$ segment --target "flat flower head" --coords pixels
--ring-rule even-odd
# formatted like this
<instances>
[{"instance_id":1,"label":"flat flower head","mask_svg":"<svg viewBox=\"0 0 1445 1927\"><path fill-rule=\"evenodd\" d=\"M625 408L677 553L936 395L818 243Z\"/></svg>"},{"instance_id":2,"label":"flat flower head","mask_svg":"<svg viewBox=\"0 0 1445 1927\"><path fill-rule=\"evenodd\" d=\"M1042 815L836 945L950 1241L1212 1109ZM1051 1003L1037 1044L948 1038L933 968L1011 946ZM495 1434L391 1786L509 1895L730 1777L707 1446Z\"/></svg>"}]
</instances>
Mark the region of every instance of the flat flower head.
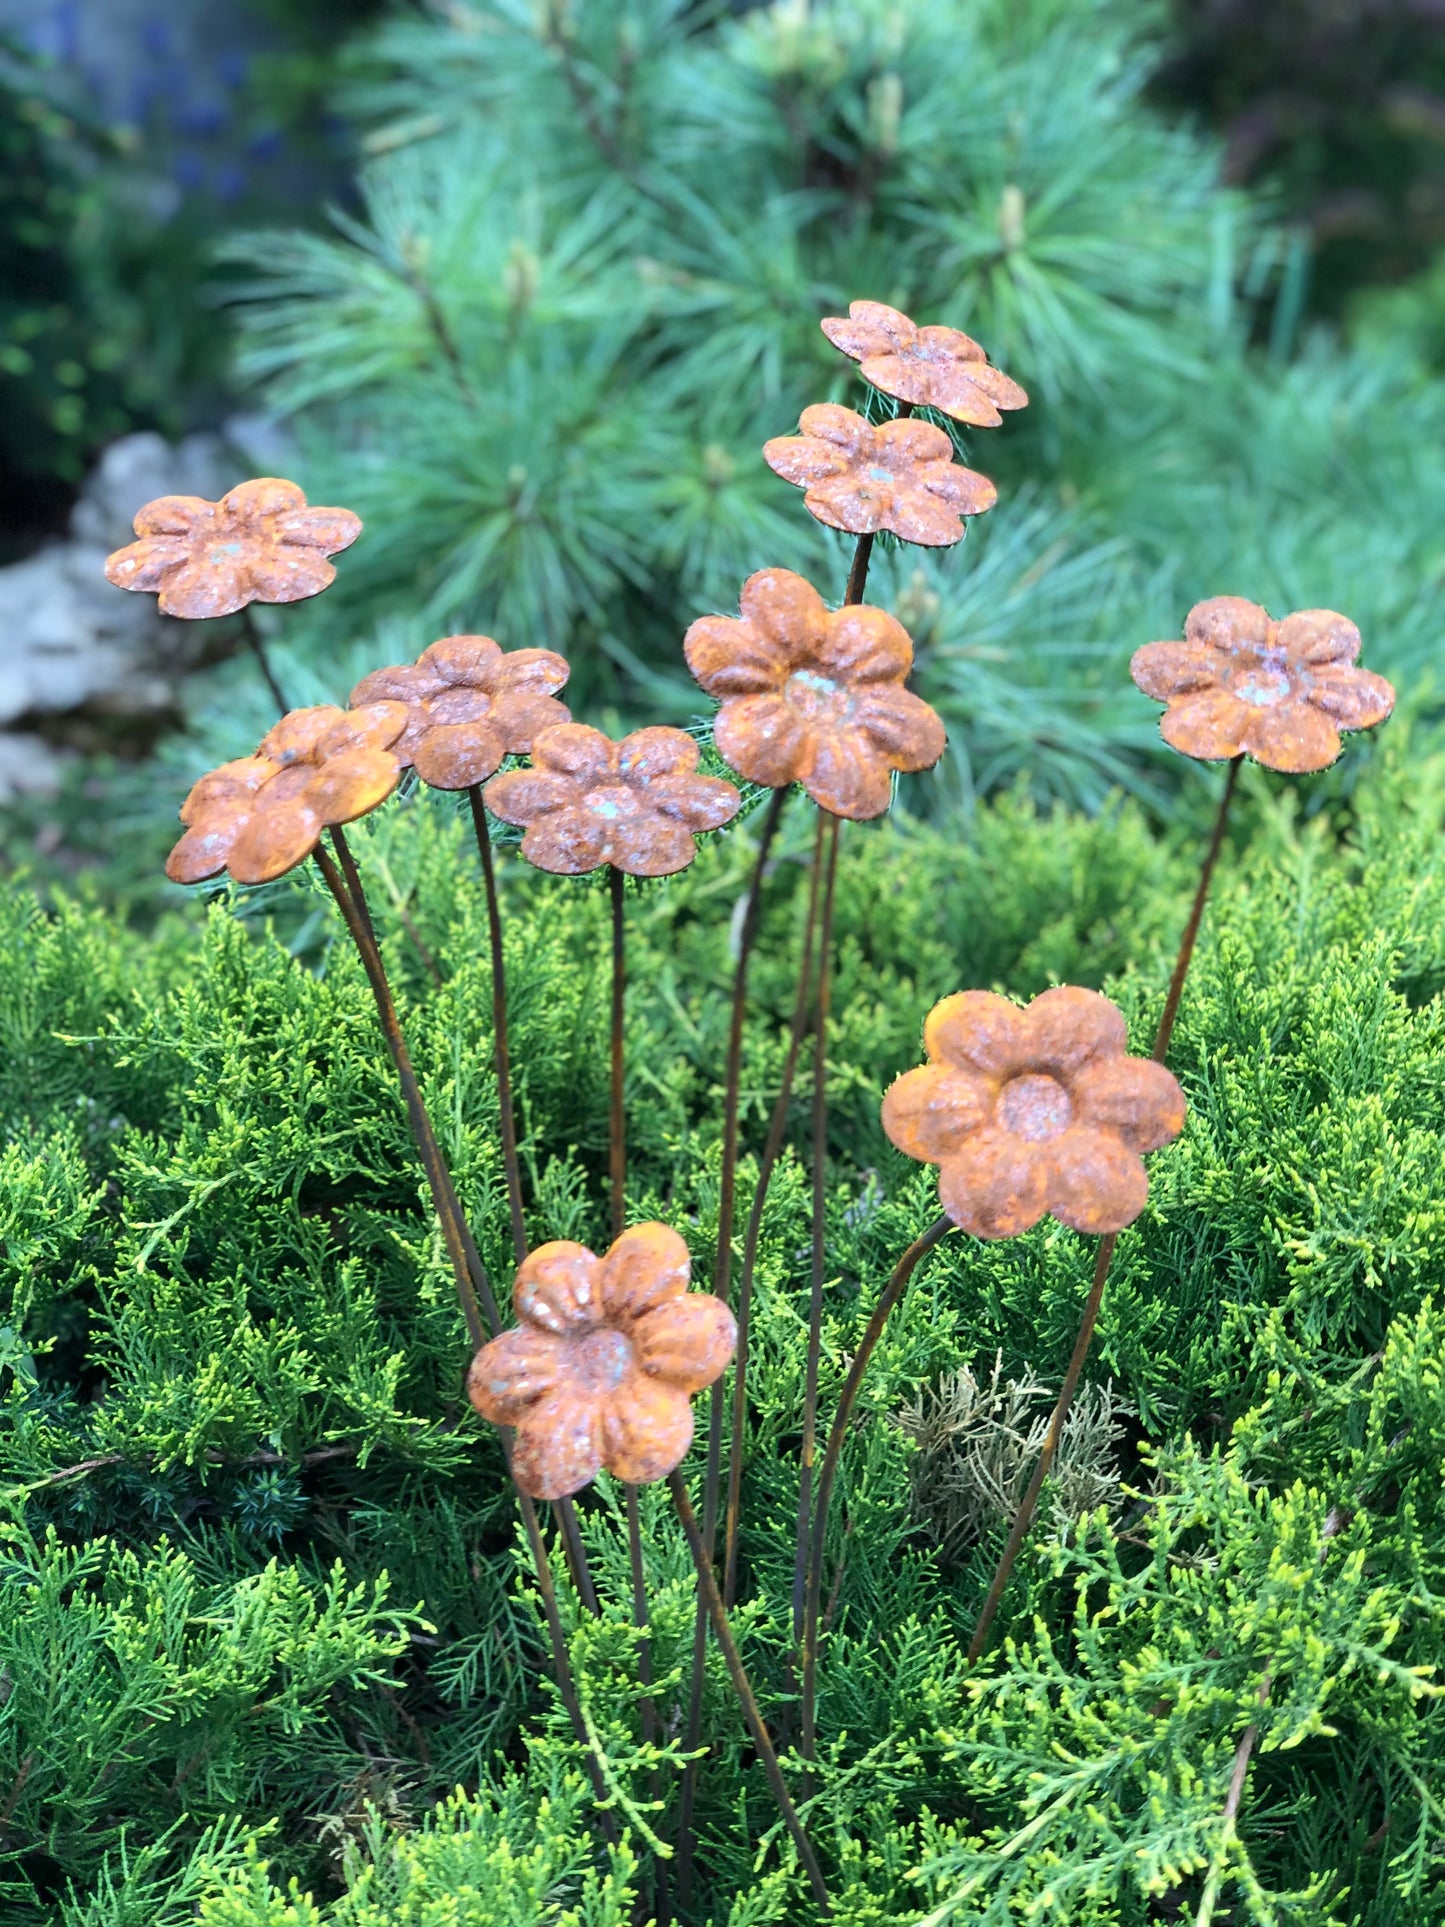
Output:
<instances>
[{"instance_id":1,"label":"flat flower head","mask_svg":"<svg viewBox=\"0 0 1445 1927\"><path fill-rule=\"evenodd\" d=\"M666 727L643 728L616 742L589 726L567 723L541 731L533 746L531 768L496 776L485 788L486 805L502 820L525 828L521 854L538 868L558 874L585 874L605 864L635 876L664 876L686 869L696 855L695 834L722 827L739 811L740 793L727 781L698 774L699 746L685 731Z\"/></svg>"},{"instance_id":2,"label":"flat flower head","mask_svg":"<svg viewBox=\"0 0 1445 1927\"><path fill-rule=\"evenodd\" d=\"M290 481L264 477L241 484L216 502L188 496L161 497L144 506L133 520L138 540L110 555L104 567L108 581L124 589L157 592L162 613L192 619L226 616L254 602L289 603L315 596L336 578L329 557L349 547L361 532L360 518L345 509L308 506L302 490Z\"/></svg>"},{"instance_id":3,"label":"flat flower head","mask_svg":"<svg viewBox=\"0 0 1445 1927\"><path fill-rule=\"evenodd\" d=\"M693 1436L692 1396L718 1379L735 1351L736 1326L729 1308L710 1294L689 1292L690 1257L681 1236L662 1224L648 1223L629 1227L601 1258L574 1241L553 1241L532 1251L515 1276L514 1304L520 1324L484 1345L473 1360L467 1387L475 1408L492 1423L517 1427L511 1470L519 1488L533 1497L552 1501L582 1489L603 1469L629 1484L650 1484L672 1472L685 1456Z\"/></svg>"},{"instance_id":4,"label":"flat flower head","mask_svg":"<svg viewBox=\"0 0 1445 1927\"><path fill-rule=\"evenodd\" d=\"M834 404L817 404L802 411L799 436L774 438L764 445L764 458L777 474L805 490L805 507L825 525L858 535L887 531L911 543L936 547L954 544L966 533L963 518L985 512L997 502L996 486L985 477L954 462L951 439L941 428L918 419L904 418L875 426L853 411Z\"/></svg>"},{"instance_id":5,"label":"flat flower head","mask_svg":"<svg viewBox=\"0 0 1445 1927\"><path fill-rule=\"evenodd\" d=\"M739 618L706 617L692 623L683 642L686 660L697 681L722 704L715 722L715 747L745 779L774 788L800 782L815 802L835 815L856 820L878 817L890 806L893 771L915 772L935 765L946 747L943 724L933 709L904 687L914 657L910 637L893 616L871 605L852 604L831 612L813 585L789 570L759 570L744 584Z\"/></svg>"},{"instance_id":6,"label":"flat flower head","mask_svg":"<svg viewBox=\"0 0 1445 1927\"><path fill-rule=\"evenodd\" d=\"M1362 640L1355 625L1334 611L1307 609L1275 622L1261 606L1238 597L1216 597L1194 606L1187 619L1183 642L1155 642L1136 650L1130 666L1133 679L1142 692L1167 705L1160 726L1165 740L1182 753L1201 760L1226 760L1245 753L1269 768L1288 773L1316 772L1333 764L1341 751L1341 731L1366 729L1381 723L1393 710L1396 691L1383 677L1356 667Z\"/></svg>"},{"instance_id":7,"label":"flat flower head","mask_svg":"<svg viewBox=\"0 0 1445 1927\"><path fill-rule=\"evenodd\" d=\"M1091 990L1063 986L1043 993L1025 1008L986 991L959 993L935 1005L924 1026L928 1063L899 1077L885 1096L882 1115L887 1136L908 1156L939 1165L940 1202L957 1226L983 1239L1002 1239L1022 1234L1048 1213L1081 1233L1119 1232L1143 1211L1149 1189L1141 1155L1177 1138L1185 1118L1184 1096L1175 1078L1155 1060L1128 1056L1124 1019L1112 1002Z\"/></svg>"},{"instance_id":8,"label":"flat flower head","mask_svg":"<svg viewBox=\"0 0 1445 1927\"><path fill-rule=\"evenodd\" d=\"M303 861L313 851L325 827L347 823L369 812L391 794L403 768L391 748L407 726L407 709L398 702L378 702L344 711L328 704L291 712L270 729L253 756L222 765L195 783L179 813L187 829L167 859L166 874L177 883L196 883L226 871L239 883L254 884L273 880Z\"/></svg>"},{"instance_id":9,"label":"flat flower head","mask_svg":"<svg viewBox=\"0 0 1445 1927\"><path fill-rule=\"evenodd\" d=\"M880 302L854 301L846 318L825 318L820 325L831 342L860 365L863 376L875 389L915 406L929 406L973 426L999 426L1002 420L1001 411L1027 407L1028 396L1018 384L989 364L984 349L963 332L943 326L918 327L908 316Z\"/></svg>"},{"instance_id":10,"label":"flat flower head","mask_svg":"<svg viewBox=\"0 0 1445 1927\"><path fill-rule=\"evenodd\" d=\"M389 699L407 705L409 725L391 749L403 766L413 766L428 785L446 790L461 790L492 776L506 756L529 753L542 730L570 721L570 712L554 695L568 680L569 666L561 655L539 647L506 652L489 636L459 635L430 644L415 664L380 669L363 678L350 695L353 705Z\"/></svg>"}]
</instances>

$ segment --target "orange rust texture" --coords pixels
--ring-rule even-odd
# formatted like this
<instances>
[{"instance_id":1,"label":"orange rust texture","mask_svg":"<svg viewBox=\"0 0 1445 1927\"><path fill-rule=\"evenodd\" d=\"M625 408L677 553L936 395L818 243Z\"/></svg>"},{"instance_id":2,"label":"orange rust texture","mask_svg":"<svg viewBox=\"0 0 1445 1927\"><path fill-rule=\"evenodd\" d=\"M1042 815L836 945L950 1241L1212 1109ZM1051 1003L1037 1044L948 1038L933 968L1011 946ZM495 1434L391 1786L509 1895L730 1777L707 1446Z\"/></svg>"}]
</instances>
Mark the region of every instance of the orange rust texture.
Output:
<instances>
[{"instance_id":1,"label":"orange rust texture","mask_svg":"<svg viewBox=\"0 0 1445 1927\"><path fill-rule=\"evenodd\" d=\"M389 796L400 778L401 765L390 748L407 726L407 710L401 703L381 702L345 711L327 704L290 712L268 732L253 756L226 763L196 782L179 812L187 831L167 858L166 874L178 883L195 883L227 870L236 881L250 885L272 880L306 859L326 826L346 823L369 812Z\"/></svg>"},{"instance_id":2,"label":"orange rust texture","mask_svg":"<svg viewBox=\"0 0 1445 1927\"><path fill-rule=\"evenodd\" d=\"M1147 1201L1148 1185L1141 1154L1172 1141L1183 1127L1186 1100L1174 1076L1152 1059L1128 1056L1124 1018L1110 1000L1091 990L1062 986L1045 992L1024 1009L993 993L972 991L949 996L934 1007L924 1025L928 1063L897 1078L885 1096L882 1114L886 1134L907 1156L940 1165L940 1202L957 1226L981 1238L1002 1239L1027 1231L1048 1212L1077 1232L1116 1233L1137 1218Z\"/></svg>"},{"instance_id":3,"label":"orange rust texture","mask_svg":"<svg viewBox=\"0 0 1445 1927\"><path fill-rule=\"evenodd\" d=\"M1001 411L1027 407L1028 396L1018 384L989 364L984 348L961 331L941 326L918 327L906 314L879 302L856 301L850 304L848 319L833 317L822 320L821 329L835 346L860 364L863 376L876 390L915 406L928 406L974 426L1000 426Z\"/></svg>"},{"instance_id":4,"label":"orange rust texture","mask_svg":"<svg viewBox=\"0 0 1445 1927\"><path fill-rule=\"evenodd\" d=\"M487 806L502 820L525 828L521 854L538 868L560 874L584 874L605 864L637 876L664 876L685 869L696 857L695 833L717 829L732 819L742 803L738 791L725 780L696 774L700 751L696 740L678 728L643 728L615 743L591 726L568 723L543 731L534 742L532 767L494 777L485 792Z\"/></svg>"},{"instance_id":5,"label":"orange rust texture","mask_svg":"<svg viewBox=\"0 0 1445 1927\"><path fill-rule=\"evenodd\" d=\"M425 783L442 790L461 790L491 777L506 756L528 753L542 730L570 721L570 712L554 695L568 680L569 665L561 655L547 649L530 648L504 652L491 637L459 634L431 644L414 664L382 668L364 677L351 692L352 705L391 700L407 704L408 728L391 749L404 766L414 766Z\"/></svg>"},{"instance_id":6,"label":"orange rust texture","mask_svg":"<svg viewBox=\"0 0 1445 1927\"><path fill-rule=\"evenodd\" d=\"M550 1500L576 1493L604 1469L629 1484L660 1480L683 1460L693 1437L692 1396L717 1380L734 1353L737 1326L729 1309L712 1294L689 1292L690 1256L680 1235L660 1223L643 1223L627 1229L601 1258L574 1241L552 1241L531 1252L515 1275L514 1304L520 1323L480 1349L469 1372L468 1392L477 1410L492 1423L517 1427L512 1469L517 1485L532 1497Z\"/></svg>"},{"instance_id":7,"label":"orange rust texture","mask_svg":"<svg viewBox=\"0 0 1445 1927\"><path fill-rule=\"evenodd\" d=\"M953 445L945 430L919 419L899 419L874 426L857 413L835 404L817 404L802 411L800 436L775 438L764 444L764 458L779 476L805 489L805 507L826 526L858 535L885 531L914 544L938 547L957 543L966 532L963 518L988 511L998 499L995 485L985 477L952 461Z\"/></svg>"},{"instance_id":8,"label":"orange rust texture","mask_svg":"<svg viewBox=\"0 0 1445 1927\"><path fill-rule=\"evenodd\" d=\"M860 820L880 816L890 804L892 771L921 771L937 762L946 746L943 725L935 711L904 686L913 661L912 642L903 627L883 609L855 603L831 612L813 585L789 570L769 569L753 574L742 589L740 618L706 617L692 623L684 640L685 660L705 691L722 700L713 738L721 756L747 780L775 788L799 781L818 805L838 816Z\"/></svg>"},{"instance_id":9,"label":"orange rust texture","mask_svg":"<svg viewBox=\"0 0 1445 1927\"><path fill-rule=\"evenodd\" d=\"M1272 769L1293 774L1327 768L1341 753L1341 730L1362 730L1379 724L1392 712L1396 691L1382 676L1354 667L1361 649L1360 631L1347 618L1330 610L1301 610L1276 623L1261 606L1242 598L1225 596L1198 603L1188 615L1183 642L1155 642L1136 650L1130 666L1133 679L1142 692L1167 705L1160 731L1173 748L1200 760L1222 760L1245 754Z\"/></svg>"},{"instance_id":10,"label":"orange rust texture","mask_svg":"<svg viewBox=\"0 0 1445 1927\"><path fill-rule=\"evenodd\" d=\"M260 478L239 485L214 504L199 497L166 496L146 504L133 519L138 540L110 555L104 568L108 581L123 589L158 592L161 612L197 620L233 614L253 602L290 603L317 595L336 578L328 557L349 547L361 532L361 520L345 508L309 507L299 486L278 478Z\"/></svg>"}]
</instances>

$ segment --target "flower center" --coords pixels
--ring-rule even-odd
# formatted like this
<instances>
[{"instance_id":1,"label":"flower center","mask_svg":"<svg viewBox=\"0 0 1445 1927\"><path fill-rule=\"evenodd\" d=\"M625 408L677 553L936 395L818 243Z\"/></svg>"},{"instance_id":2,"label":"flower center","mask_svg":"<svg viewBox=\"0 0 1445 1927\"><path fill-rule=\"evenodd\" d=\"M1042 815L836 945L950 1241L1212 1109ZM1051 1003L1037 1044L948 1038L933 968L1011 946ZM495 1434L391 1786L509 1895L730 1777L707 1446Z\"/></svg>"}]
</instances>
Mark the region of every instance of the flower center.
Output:
<instances>
[{"instance_id":1,"label":"flower center","mask_svg":"<svg viewBox=\"0 0 1445 1927\"><path fill-rule=\"evenodd\" d=\"M610 821L637 815L641 807L640 801L630 789L623 785L607 785L587 792L583 799L583 806L593 815Z\"/></svg>"},{"instance_id":2,"label":"flower center","mask_svg":"<svg viewBox=\"0 0 1445 1927\"><path fill-rule=\"evenodd\" d=\"M1013 1078L1004 1088L1000 1103L1000 1119L1005 1129L1014 1135L1032 1141L1049 1141L1066 1130L1072 1118L1072 1104L1065 1086L1055 1077L1044 1073L1028 1072Z\"/></svg>"},{"instance_id":3,"label":"flower center","mask_svg":"<svg viewBox=\"0 0 1445 1927\"><path fill-rule=\"evenodd\" d=\"M895 478L890 470L879 466L871 466L867 472L869 479L877 483L885 484L892 483Z\"/></svg>"},{"instance_id":4,"label":"flower center","mask_svg":"<svg viewBox=\"0 0 1445 1927\"><path fill-rule=\"evenodd\" d=\"M819 719L825 716L842 721L852 714L853 698L850 692L835 679L814 670L798 670L789 676L783 692L790 704L806 718Z\"/></svg>"},{"instance_id":5,"label":"flower center","mask_svg":"<svg viewBox=\"0 0 1445 1927\"><path fill-rule=\"evenodd\" d=\"M632 1364L632 1345L621 1332L606 1328L593 1331L573 1342L570 1351L571 1376L578 1390L586 1394L604 1395L616 1390L626 1376Z\"/></svg>"},{"instance_id":6,"label":"flower center","mask_svg":"<svg viewBox=\"0 0 1445 1927\"><path fill-rule=\"evenodd\" d=\"M1283 701L1300 692L1298 685L1303 678L1298 671L1293 675L1282 649L1268 649L1241 663L1227 679L1231 693L1240 700L1253 706L1268 707Z\"/></svg>"},{"instance_id":7,"label":"flower center","mask_svg":"<svg viewBox=\"0 0 1445 1927\"><path fill-rule=\"evenodd\" d=\"M225 567L228 559L240 554L243 545L240 540L222 543L213 543L209 549L207 559L214 567Z\"/></svg>"}]
</instances>

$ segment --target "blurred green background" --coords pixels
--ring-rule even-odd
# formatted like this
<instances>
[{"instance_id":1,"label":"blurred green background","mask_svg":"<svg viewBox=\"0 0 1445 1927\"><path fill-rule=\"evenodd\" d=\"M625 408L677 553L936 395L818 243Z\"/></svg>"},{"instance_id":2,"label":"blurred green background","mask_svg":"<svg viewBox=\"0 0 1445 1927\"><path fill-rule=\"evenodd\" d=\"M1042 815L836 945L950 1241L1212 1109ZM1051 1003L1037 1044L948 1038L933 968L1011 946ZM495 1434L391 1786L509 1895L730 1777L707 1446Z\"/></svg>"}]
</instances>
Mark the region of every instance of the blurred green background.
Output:
<instances>
[{"instance_id":1,"label":"blurred green background","mask_svg":"<svg viewBox=\"0 0 1445 1927\"><path fill-rule=\"evenodd\" d=\"M873 583L915 634L920 686L947 716L951 754L912 804L950 814L1012 780L1092 808L1121 784L1166 814L1189 774L1159 752L1154 711L1127 683L1126 656L1210 593L1344 609L1429 723L1445 578L1445 13L1412 0L1206 0L952 0L715 8L652 0L428 0L388 6L314 0L32 0L1 8L0 557L0 614L13 656L65 652L38 620L35 557L92 586L118 500L85 518L87 478L121 436L215 434L216 487L282 463L315 500L345 502L368 526L325 598L266 618L292 701L342 698L357 675L461 627L570 654L575 706L601 721L695 717L705 706L681 669L679 636L697 613L729 607L752 568L787 563L839 594L847 556L758 455L810 400L864 396L816 321L863 295L969 329L1031 393L1032 408L963 444L1002 496L956 551L884 553ZM245 751L268 719L264 695L225 624L200 639L129 610L118 682L158 694L97 698L35 679L0 709L14 761L45 776L4 806L4 860L44 874L99 867L107 888L145 895L180 784L214 757ZM117 623L100 591L51 626Z\"/></svg>"}]
</instances>

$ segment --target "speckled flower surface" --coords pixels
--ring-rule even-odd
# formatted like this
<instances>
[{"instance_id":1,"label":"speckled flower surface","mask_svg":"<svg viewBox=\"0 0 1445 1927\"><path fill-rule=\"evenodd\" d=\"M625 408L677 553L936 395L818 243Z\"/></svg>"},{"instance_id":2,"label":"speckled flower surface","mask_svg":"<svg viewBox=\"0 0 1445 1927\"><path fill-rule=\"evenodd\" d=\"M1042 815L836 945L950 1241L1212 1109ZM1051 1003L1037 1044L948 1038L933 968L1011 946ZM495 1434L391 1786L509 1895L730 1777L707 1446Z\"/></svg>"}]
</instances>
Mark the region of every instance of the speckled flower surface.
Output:
<instances>
[{"instance_id":1,"label":"speckled flower surface","mask_svg":"<svg viewBox=\"0 0 1445 1927\"><path fill-rule=\"evenodd\" d=\"M1002 411L1027 407L1028 397L1020 385L989 364L985 350L964 332L944 326L917 326L909 316L885 304L871 301L851 302L848 318L830 317L820 323L825 335L844 353L860 363L863 377L876 389L908 404L931 407L973 426L1000 426Z\"/></svg>"},{"instance_id":2,"label":"speckled flower surface","mask_svg":"<svg viewBox=\"0 0 1445 1927\"><path fill-rule=\"evenodd\" d=\"M1375 727L1392 713L1396 692L1385 678L1355 666L1362 647L1359 629L1345 617L1330 610L1305 610L1275 622L1259 604L1227 595L1206 600L1189 611L1183 642L1155 642L1136 650L1131 663L1132 678L1144 693L1168 705L1160 723L1163 738L1182 753L1203 760L1225 760L1244 754L1279 772L1306 773L1326 769L1341 753L1341 732Z\"/></svg>"},{"instance_id":3,"label":"speckled flower surface","mask_svg":"<svg viewBox=\"0 0 1445 1927\"><path fill-rule=\"evenodd\" d=\"M724 826L741 808L740 793L727 781L698 774L699 746L686 732L668 727L645 727L616 742L590 726L570 723L541 732L533 747L533 767L496 776L485 790L486 805L502 820L525 828L521 854L538 868L560 874L585 874L606 864L636 876L663 876L685 869L696 856L695 834Z\"/></svg>"},{"instance_id":4,"label":"speckled flower surface","mask_svg":"<svg viewBox=\"0 0 1445 1927\"><path fill-rule=\"evenodd\" d=\"M296 484L275 477L244 482L216 502L189 496L164 496L144 505L133 521L138 540L108 556L104 571L111 584L128 590L157 592L160 611L191 620L233 614L251 603L289 603L315 596L333 582L336 572L328 557L348 548L361 533L361 519L346 509L308 506L304 493Z\"/></svg>"},{"instance_id":5,"label":"speckled flower surface","mask_svg":"<svg viewBox=\"0 0 1445 1927\"><path fill-rule=\"evenodd\" d=\"M532 1251L517 1272L513 1296L519 1324L479 1350L467 1378L470 1399L485 1419L517 1428L511 1468L519 1488L537 1499L555 1499L576 1493L604 1469L630 1484L652 1483L675 1469L693 1439L692 1397L719 1377L734 1353L737 1329L729 1308L710 1294L689 1292L690 1257L682 1237L661 1223L631 1226L601 1258L574 1241L553 1241Z\"/></svg>"},{"instance_id":6,"label":"speckled flower surface","mask_svg":"<svg viewBox=\"0 0 1445 1927\"><path fill-rule=\"evenodd\" d=\"M832 404L817 404L802 411L799 437L778 437L765 443L764 457L776 473L805 490L805 506L821 523L857 535L887 531L906 541L924 546L947 546L960 540L965 532L964 518L985 512L995 504L998 491L989 479L952 461L953 445L945 431L922 420L903 418L875 426L851 410Z\"/></svg>"},{"instance_id":7,"label":"speckled flower surface","mask_svg":"<svg viewBox=\"0 0 1445 1927\"><path fill-rule=\"evenodd\" d=\"M1173 1141L1184 1125L1185 1098L1173 1074L1150 1058L1130 1057L1123 1016L1108 999L1089 989L1062 987L1044 992L1025 1008L993 993L970 991L947 997L932 1009L924 1027L928 1063L899 1077L885 1096L882 1117L889 1139L908 1156L938 1165L941 1208L963 1229L985 1240L1008 1238L1028 1230L1048 1213L1081 1233L1119 1232L1137 1217L1147 1202L1148 1184L1141 1154Z\"/></svg>"},{"instance_id":8,"label":"speckled flower surface","mask_svg":"<svg viewBox=\"0 0 1445 1927\"><path fill-rule=\"evenodd\" d=\"M893 616L871 605L853 604L831 612L814 586L792 571L768 568L752 575L742 589L739 618L705 617L691 624L684 641L686 661L703 689L721 701L713 735L719 754L747 780L776 788L798 781L820 806L839 816L857 820L877 817L890 806L893 771L918 771L936 764L946 747L943 723L932 708L904 686L914 658L910 637Z\"/></svg>"},{"instance_id":9,"label":"speckled flower surface","mask_svg":"<svg viewBox=\"0 0 1445 1927\"><path fill-rule=\"evenodd\" d=\"M179 813L187 831L167 858L166 873L175 882L193 884L227 871L238 882L254 884L273 880L304 860L315 847L325 827L349 822L371 810L391 794L401 776L401 765L389 747L406 728L407 712L402 704L383 702L344 711L329 704L293 711L271 728L253 756L228 762L195 783Z\"/></svg>"},{"instance_id":10,"label":"speckled flower surface","mask_svg":"<svg viewBox=\"0 0 1445 1927\"><path fill-rule=\"evenodd\" d=\"M537 647L505 652L490 636L456 635L432 643L414 664L382 668L363 678L350 695L353 705L387 699L407 704L408 727L391 749L403 764L414 766L425 783L444 790L461 790L492 776L506 756L529 753L541 731L570 721L570 712L554 695L568 680L569 666L561 654Z\"/></svg>"}]
</instances>

